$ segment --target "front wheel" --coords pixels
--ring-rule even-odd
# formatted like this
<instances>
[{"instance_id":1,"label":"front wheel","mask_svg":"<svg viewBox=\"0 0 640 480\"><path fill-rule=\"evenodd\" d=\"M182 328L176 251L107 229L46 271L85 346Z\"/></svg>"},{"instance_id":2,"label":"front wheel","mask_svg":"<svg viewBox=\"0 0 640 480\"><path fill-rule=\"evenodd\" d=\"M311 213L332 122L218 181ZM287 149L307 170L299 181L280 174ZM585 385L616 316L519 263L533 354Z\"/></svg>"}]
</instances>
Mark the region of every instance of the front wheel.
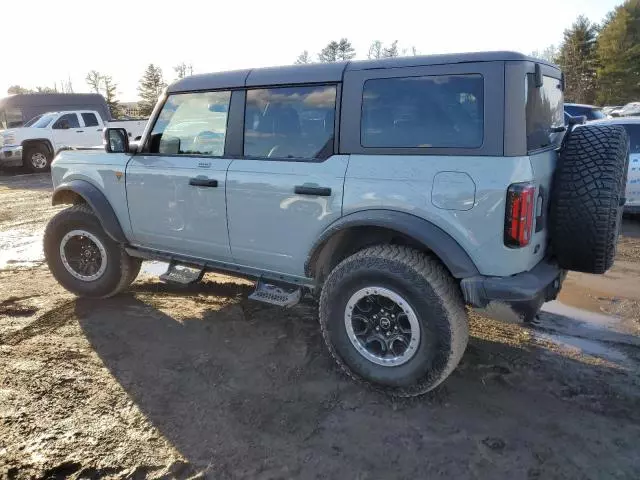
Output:
<instances>
[{"instance_id":1,"label":"front wheel","mask_svg":"<svg viewBox=\"0 0 640 480\"><path fill-rule=\"evenodd\" d=\"M320 321L324 339L331 353L344 371L353 378L399 396L413 396L429 391L442 382L456 367L465 349L468 338L468 321L459 287L449 273L438 260L410 248L391 245L382 245L365 249L344 260L330 273L323 287L320 302Z\"/></svg>"},{"instance_id":2,"label":"front wheel","mask_svg":"<svg viewBox=\"0 0 640 480\"><path fill-rule=\"evenodd\" d=\"M105 233L91 208L84 204L74 206L60 212L51 219L45 231L44 240L44 254L50 270L58 282L69 291L81 297L103 298L115 295L128 286L135 278L140 267L140 260L130 256L113 240Z\"/></svg>"},{"instance_id":3,"label":"front wheel","mask_svg":"<svg viewBox=\"0 0 640 480\"><path fill-rule=\"evenodd\" d=\"M23 163L26 169L34 173L44 172L49 169L52 158L51 154L44 144L37 144L25 148L23 159Z\"/></svg>"}]
</instances>

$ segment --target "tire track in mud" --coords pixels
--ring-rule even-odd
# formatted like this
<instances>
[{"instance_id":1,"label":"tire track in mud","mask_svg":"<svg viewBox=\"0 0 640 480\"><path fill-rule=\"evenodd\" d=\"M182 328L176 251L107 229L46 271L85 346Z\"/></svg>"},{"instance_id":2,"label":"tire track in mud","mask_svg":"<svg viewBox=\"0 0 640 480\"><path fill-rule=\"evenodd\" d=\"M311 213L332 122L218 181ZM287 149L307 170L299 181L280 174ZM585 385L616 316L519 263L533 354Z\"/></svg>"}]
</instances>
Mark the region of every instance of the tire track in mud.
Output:
<instances>
[{"instance_id":1,"label":"tire track in mud","mask_svg":"<svg viewBox=\"0 0 640 480\"><path fill-rule=\"evenodd\" d=\"M45 333L50 333L61 327L71 320L76 318L76 299L66 302L46 312L25 327L5 337L0 338L0 345L16 345L24 341Z\"/></svg>"}]
</instances>

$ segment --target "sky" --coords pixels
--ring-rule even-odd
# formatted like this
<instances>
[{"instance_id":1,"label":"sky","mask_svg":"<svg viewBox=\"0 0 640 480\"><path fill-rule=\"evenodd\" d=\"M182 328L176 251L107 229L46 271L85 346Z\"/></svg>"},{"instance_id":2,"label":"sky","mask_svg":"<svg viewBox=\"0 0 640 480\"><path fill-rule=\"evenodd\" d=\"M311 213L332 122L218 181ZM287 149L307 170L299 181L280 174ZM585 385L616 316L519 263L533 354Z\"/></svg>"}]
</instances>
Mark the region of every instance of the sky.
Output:
<instances>
[{"instance_id":1,"label":"sky","mask_svg":"<svg viewBox=\"0 0 640 480\"><path fill-rule=\"evenodd\" d=\"M386 44L398 39L400 49L414 46L422 54L494 50L512 50L527 54L561 42L563 31L581 14L595 22L600 22L606 14L624 0L447 0L385 1L323 0L314 2L279 0L196 1L192 0L109 0L105 2L86 0L3 0L1 36L4 45L0 70L0 97L4 96L8 87L15 84L30 88L55 85L70 79L75 92L89 92L85 77L89 69L111 75L118 85L118 100L136 102L138 82L149 62L161 66L168 83L175 79L174 66L182 62L193 65L195 73L291 64L304 49L314 57L331 40L347 37L356 49L357 58L366 58L370 43L377 39Z\"/></svg>"}]
</instances>

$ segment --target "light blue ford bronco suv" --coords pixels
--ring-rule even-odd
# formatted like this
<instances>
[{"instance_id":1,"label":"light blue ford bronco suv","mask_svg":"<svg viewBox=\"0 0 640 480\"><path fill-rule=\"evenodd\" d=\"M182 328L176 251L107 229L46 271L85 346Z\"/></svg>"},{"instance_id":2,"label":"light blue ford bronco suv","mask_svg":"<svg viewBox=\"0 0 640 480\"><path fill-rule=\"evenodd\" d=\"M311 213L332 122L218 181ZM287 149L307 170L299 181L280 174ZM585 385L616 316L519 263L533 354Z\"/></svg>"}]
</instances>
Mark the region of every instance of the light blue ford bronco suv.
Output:
<instances>
[{"instance_id":1,"label":"light blue ford bronco suv","mask_svg":"<svg viewBox=\"0 0 640 480\"><path fill-rule=\"evenodd\" d=\"M568 269L603 274L613 263L624 198L623 194L628 161L628 139L622 127L563 124L563 76L556 66L515 53L490 52L264 68L187 77L171 85L158 103L139 145L130 145L124 130L106 129L104 151L64 151L52 163L53 203L72 205L52 218L45 232L45 254L51 272L62 285L79 296L106 298L123 290L136 278L144 258L170 262L164 280L185 283L199 281L205 271L222 272L256 280L254 299L289 307L307 293L319 298L319 321L328 349L348 376L402 397L426 392L441 383L457 365L469 339L466 306L483 307L495 303L508 306L524 320L532 319L543 303L556 297Z\"/></svg>"}]
</instances>

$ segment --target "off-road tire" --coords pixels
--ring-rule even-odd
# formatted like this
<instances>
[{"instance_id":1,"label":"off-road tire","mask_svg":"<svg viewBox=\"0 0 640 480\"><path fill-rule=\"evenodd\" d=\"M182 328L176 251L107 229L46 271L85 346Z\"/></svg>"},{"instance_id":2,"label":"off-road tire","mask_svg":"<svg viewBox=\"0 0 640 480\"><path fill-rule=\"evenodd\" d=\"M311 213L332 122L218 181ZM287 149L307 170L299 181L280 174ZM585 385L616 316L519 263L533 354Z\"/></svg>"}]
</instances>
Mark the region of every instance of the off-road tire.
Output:
<instances>
[{"instance_id":1,"label":"off-road tire","mask_svg":"<svg viewBox=\"0 0 640 480\"><path fill-rule=\"evenodd\" d=\"M616 126L586 125L575 128L565 142L558 157L558 163L553 182L549 224L552 250L562 268L569 270L598 274L604 273L612 266L615 255L622 215L629 158L629 140L624 128Z\"/></svg>"},{"instance_id":2,"label":"off-road tire","mask_svg":"<svg viewBox=\"0 0 640 480\"><path fill-rule=\"evenodd\" d=\"M350 377L373 388L397 396L415 396L426 392L436 387L455 369L466 347L468 339L468 320L459 286L443 265L436 259L411 248L392 245L381 245L365 249L345 259L329 274L323 287L320 300L319 315L322 334L329 351L343 371ZM394 291L406 300L417 315L421 333L419 347L413 356L404 364L392 367L375 364L360 354L354 347L346 332L344 318L346 305L353 292L366 287L382 287Z\"/></svg>"},{"instance_id":3,"label":"off-road tire","mask_svg":"<svg viewBox=\"0 0 640 480\"><path fill-rule=\"evenodd\" d=\"M52 274L63 287L80 297L105 298L115 295L128 287L135 278L140 269L141 260L128 255L123 248L105 233L92 209L87 204L78 204L57 213L49 222L44 233L44 252L47 263ZM98 279L91 281L84 281L74 277L64 266L60 253L60 244L65 234L75 229L82 229L96 236L105 247L107 254L107 266L104 272Z\"/></svg>"},{"instance_id":4,"label":"off-road tire","mask_svg":"<svg viewBox=\"0 0 640 480\"><path fill-rule=\"evenodd\" d=\"M44 172L49 170L52 159L52 155L48 148L42 143L27 146L24 150L23 157L23 165L25 169L33 173L37 173ZM32 156L38 154L43 155L46 160L46 164L44 167L40 168L34 165L32 161Z\"/></svg>"}]
</instances>

